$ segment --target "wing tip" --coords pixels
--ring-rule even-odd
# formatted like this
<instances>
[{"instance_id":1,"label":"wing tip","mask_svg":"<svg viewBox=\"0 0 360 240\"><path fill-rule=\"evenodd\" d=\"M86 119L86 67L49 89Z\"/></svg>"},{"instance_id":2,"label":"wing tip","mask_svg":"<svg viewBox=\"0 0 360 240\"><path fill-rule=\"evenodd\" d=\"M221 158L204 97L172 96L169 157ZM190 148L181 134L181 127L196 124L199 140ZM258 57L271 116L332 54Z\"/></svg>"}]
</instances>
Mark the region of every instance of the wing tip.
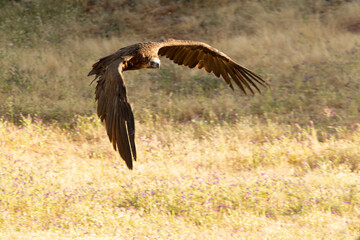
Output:
<instances>
[{"instance_id":1,"label":"wing tip","mask_svg":"<svg viewBox=\"0 0 360 240\"><path fill-rule=\"evenodd\" d=\"M125 161L127 166L129 170L133 170L133 164L132 159L128 159L126 160Z\"/></svg>"}]
</instances>

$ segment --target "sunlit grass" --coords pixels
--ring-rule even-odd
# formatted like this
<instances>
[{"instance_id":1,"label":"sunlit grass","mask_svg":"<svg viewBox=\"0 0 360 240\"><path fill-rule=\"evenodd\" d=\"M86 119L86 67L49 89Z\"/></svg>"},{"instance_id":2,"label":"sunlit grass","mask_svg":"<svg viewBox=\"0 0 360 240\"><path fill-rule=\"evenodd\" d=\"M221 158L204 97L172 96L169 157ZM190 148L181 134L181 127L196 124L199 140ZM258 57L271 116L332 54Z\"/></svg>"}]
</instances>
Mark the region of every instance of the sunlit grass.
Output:
<instances>
[{"instance_id":1,"label":"sunlit grass","mask_svg":"<svg viewBox=\"0 0 360 240\"><path fill-rule=\"evenodd\" d=\"M241 1L227 0L169 1L114 1L52 1L38 0L34 1L0 1L0 239L311 239L355 239L360 234L360 187L359 183L360 141L359 109L360 69L360 6L358 2L293 0ZM128 95L136 118L136 140L139 158L131 172L112 148L103 126L95 115L94 86L87 74L97 59L135 42L158 40L167 37L204 41L223 51L235 60L264 77L272 86L256 96L244 96L238 91L233 92L219 79L202 71L178 66L163 58L160 71L141 70L124 72Z\"/></svg>"},{"instance_id":2,"label":"sunlit grass","mask_svg":"<svg viewBox=\"0 0 360 240\"><path fill-rule=\"evenodd\" d=\"M144 238L201 239L271 238L282 239L354 238L359 231L359 197L358 171L360 135L358 126L354 126L353 130L336 134L320 141L316 135L317 130L310 126L306 128L278 125L270 121L266 124L244 119L233 125L211 125L195 121L181 125L159 122L137 123L137 139L139 158L133 171L129 171L117 154L111 148L103 128L96 117L85 118L78 116L73 122L75 131L64 130L54 125L47 126L38 118L22 117L22 126L16 126L6 121L0 121L0 133L3 137L0 143L0 160L1 204L0 223L2 239L27 239L51 236L56 239L66 237Z\"/></svg>"}]
</instances>

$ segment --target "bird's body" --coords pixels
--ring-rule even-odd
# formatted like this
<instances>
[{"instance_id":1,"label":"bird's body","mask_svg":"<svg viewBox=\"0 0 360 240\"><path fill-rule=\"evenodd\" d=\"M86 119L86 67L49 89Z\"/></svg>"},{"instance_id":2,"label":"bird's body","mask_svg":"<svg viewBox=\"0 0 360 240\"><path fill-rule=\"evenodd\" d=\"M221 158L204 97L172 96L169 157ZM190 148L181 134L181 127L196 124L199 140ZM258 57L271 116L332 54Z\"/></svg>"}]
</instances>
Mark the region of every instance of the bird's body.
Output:
<instances>
[{"instance_id":1,"label":"bird's body","mask_svg":"<svg viewBox=\"0 0 360 240\"><path fill-rule=\"evenodd\" d=\"M169 39L157 42L148 42L135 44L122 48L110 55L102 58L93 65L93 69L89 72L89 76L94 74L97 81L96 92L96 99L98 103L97 113L100 118L105 124L109 138L112 143L115 150L117 149L129 168L132 169L132 160L136 160L135 133L134 117L130 105L127 100L126 88L123 76L123 71L132 70L136 70L144 68L160 68L160 62L159 55L167 57L175 63L193 68L204 68L208 73L212 72L218 77L222 76L226 83L233 89L233 84L230 78L234 81L237 86L246 94L246 89L254 94L254 89L260 92L258 85L266 86L267 84L262 78L235 62L225 54L210 46L201 42Z\"/></svg>"}]
</instances>

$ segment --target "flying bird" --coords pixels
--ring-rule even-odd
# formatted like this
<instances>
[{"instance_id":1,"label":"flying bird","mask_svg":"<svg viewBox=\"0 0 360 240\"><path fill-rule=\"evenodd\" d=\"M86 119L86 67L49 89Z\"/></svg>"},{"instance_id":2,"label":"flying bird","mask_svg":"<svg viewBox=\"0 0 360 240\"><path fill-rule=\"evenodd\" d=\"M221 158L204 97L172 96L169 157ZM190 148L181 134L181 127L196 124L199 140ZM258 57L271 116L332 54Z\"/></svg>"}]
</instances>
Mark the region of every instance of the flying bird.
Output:
<instances>
[{"instance_id":1,"label":"flying bird","mask_svg":"<svg viewBox=\"0 0 360 240\"><path fill-rule=\"evenodd\" d=\"M218 77L222 77L230 88L234 91L234 82L246 95L249 90L253 95L255 90L260 92L259 85L264 86L268 85L261 77L235 62L228 56L214 48L202 42L170 39L166 39L158 42L147 42L134 44L120 49L111 55L102 58L92 66L92 69L87 76L96 75L93 81L97 80L97 84L95 92L97 103L97 113L100 119L105 122L106 131L115 151L117 150L130 170L133 166L133 160L136 160L135 131L134 116L130 105L127 98L126 88L124 79L123 72L129 70L136 70L144 68L159 69L161 64L159 56L164 56L177 64L192 68L196 67L199 69L203 68L209 73L213 72Z\"/></svg>"}]
</instances>

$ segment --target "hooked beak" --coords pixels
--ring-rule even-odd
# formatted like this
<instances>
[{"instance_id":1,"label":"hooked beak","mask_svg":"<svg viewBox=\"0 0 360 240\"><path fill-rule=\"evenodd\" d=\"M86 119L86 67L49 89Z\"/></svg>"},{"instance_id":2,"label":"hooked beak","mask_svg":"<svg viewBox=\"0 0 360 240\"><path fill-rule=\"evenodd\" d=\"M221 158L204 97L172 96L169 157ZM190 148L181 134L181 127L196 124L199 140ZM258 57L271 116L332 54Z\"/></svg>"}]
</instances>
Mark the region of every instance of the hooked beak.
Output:
<instances>
[{"instance_id":1,"label":"hooked beak","mask_svg":"<svg viewBox=\"0 0 360 240\"><path fill-rule=\"evenodd\" d=\"M149 68L160 68L160 59L158 58L151 58L149 64Z\"/></svg>"}]
</instances>

